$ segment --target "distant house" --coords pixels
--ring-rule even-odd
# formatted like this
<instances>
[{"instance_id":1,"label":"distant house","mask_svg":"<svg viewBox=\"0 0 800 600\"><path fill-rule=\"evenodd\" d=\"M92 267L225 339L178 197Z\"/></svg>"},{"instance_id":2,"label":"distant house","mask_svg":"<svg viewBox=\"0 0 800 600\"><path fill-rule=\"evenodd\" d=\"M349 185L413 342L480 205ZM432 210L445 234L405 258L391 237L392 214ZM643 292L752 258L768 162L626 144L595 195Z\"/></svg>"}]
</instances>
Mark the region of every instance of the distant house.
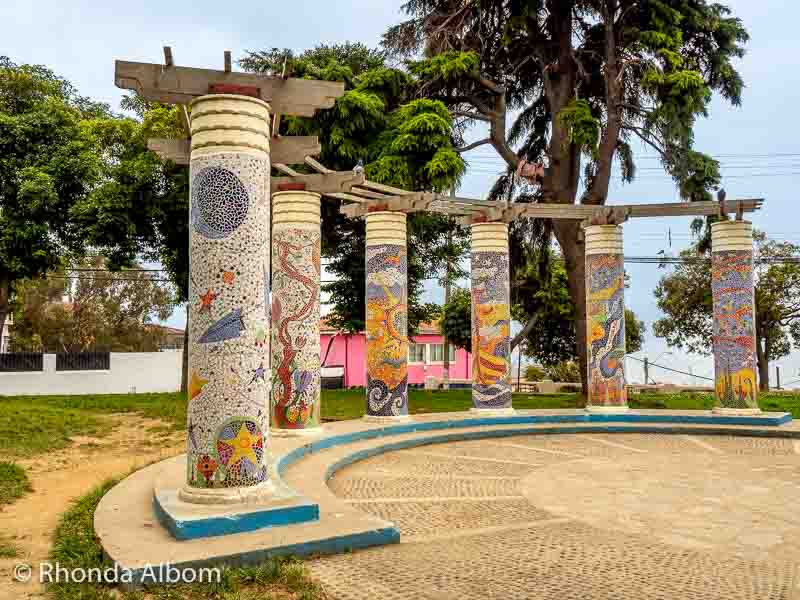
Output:
<instances>
[{"instance_id":1,"label":"distant house","mask_svg":"<svg viewBox=\"0 0 800 600\"><path fill-rule=\"evenodd\" d=\"M163 336L159 346L159 351L176 350L183 350L184 344L184 336L185 330L183 329L154 324L147 325L148 329L161 331Z\"/></svg>"},{"instance_id":2,"label":"distant house","mask_svg":"<svg viewBox=\"0 0 800 600\"><path fill-rule=\"evenodd\" d=\"M5 353L10 351L10 337L11 339L10 328L13 324L13 319L11 314L8 314L5 321L2 332L0 332L0 353Z\"/></svg>"},{"instance_id":3,"label":"distant house","mask_svg":"<svg viewBox=\"0 0 800 600\"><path fill-rule=\"evenodd\" d=\"M352 334L341 332L332 327L323 319L320 324L321 354L323 370L330 372L336 367L343 369L343 387L366 387L366 332ZM443 337L439 332L437 324L425 323L420 325L418 334L410 338L408 365L409 386L424 386L425 376L441 377L443 372L443 362L444 352ZM471 381L471 354L465 350L450 345L450 362L449 375L451 380L460 380L466 382Z\"/></svg>"}]
</instances>

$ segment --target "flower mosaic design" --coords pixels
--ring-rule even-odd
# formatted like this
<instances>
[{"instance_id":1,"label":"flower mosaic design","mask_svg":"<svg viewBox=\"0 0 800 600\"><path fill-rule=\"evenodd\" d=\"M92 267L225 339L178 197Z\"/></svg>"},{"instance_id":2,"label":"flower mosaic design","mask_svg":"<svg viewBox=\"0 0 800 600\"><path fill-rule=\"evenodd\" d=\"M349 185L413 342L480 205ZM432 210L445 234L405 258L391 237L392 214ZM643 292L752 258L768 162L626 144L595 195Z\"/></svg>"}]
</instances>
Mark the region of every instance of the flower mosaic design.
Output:
<instances>
[{"instance_id":1,"label":"flower mosaic design","mask_svg":"<svg viewBox=\"0 0 800 600\"><path fill-rule=\"evenodd\" d=\"M276 227L273 233L273 300L272 307L273 337L272 350L274 373L272 400L272 426L283 429L298 429L318 427L320 423L320 379L319 318L320 232L309 229Z\"/></svg>"}]
</instances>

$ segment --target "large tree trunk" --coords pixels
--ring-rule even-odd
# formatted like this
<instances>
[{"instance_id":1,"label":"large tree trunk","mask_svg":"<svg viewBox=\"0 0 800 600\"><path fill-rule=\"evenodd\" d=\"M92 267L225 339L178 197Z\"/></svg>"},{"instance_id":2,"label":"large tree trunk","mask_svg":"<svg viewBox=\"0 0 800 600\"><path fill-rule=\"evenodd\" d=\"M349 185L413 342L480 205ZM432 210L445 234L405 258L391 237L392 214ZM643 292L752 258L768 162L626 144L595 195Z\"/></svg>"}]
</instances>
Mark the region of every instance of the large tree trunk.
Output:
<instances>
[{"instance_id":1,"label":"large tree trunk","mask_svg":"<svg viewBox=\"0 0 800 600\"><path fill-rule=\"evenodd\" d=\"M560 244L565 261L568 275L568 285L570 297L575 308L576 351L581 374L582 391L584 399L588 398L588 363L586 337L585 254L584 242L578 236L580 224L570 221L555 221L553 225L556 237Z\"/></svg>"},{"instance_id":2,"label":"large tree trunk","mask_svg":"<svg viewBox=\"0 0 800 600\"><path fill-rule=\"evenodd\" d=\"M8 312L9 312L10 290L10 277L0 275L0 346L2 346L2 337Z\"/></svg>"},{"instance_id":3,"label":"large tree trunk","mask_svg":"<svg viewBox=\"0 0 800 600\"><path fill-rule=\"evenodd\" d=\"M182 365L181 388L181 392L185 394L188 392L188 376L189 342L189 337L188 306L187 307L187 320L184 335L183 350Z\"/></svg>"},{"instance_id":4,"label":"large tree trunk","mask_svg":"<svg viewBox=\"0 0 800 600\"><path fill-rule=\"evenodd\" d=\"M756 348L759 385L759 390L763 392L769 391L769 341L768 336L763 336L758 334L758 330L763 328L757 326Z\"/></svg>"}]
</instances>

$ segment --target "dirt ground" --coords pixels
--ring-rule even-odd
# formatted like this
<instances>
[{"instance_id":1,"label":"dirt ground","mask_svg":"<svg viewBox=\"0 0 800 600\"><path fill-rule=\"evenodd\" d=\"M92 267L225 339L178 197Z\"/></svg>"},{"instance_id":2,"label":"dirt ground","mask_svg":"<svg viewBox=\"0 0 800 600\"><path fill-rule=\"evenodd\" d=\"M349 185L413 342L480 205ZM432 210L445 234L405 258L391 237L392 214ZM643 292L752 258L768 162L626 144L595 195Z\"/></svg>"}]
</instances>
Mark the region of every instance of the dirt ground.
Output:
<instances>
[{"instance_id":1,"label":"dirt ground","mask_svg":"<svg viewBox=\"0 0 800 600\"><path fill-rule=\"evenodd\" d=\"M185 448L185 433L172 431L161 421L128 414L114 414L107 417L111 433L101 438L79 436L72 439L72 445L61 450L16 462L26 469L34 491L9 506L0 508L0 532L21 550L20 556L12 559L0 559L0 599L22 599L45 598L44 590L38 582L38 564L48 559L52 536L60 517L73 501L107 479L122 476L145 465L183 452ZM33 565L34 578L29 584L14 582L13 570L18 563Z\"/></svg>"}]
</instances>

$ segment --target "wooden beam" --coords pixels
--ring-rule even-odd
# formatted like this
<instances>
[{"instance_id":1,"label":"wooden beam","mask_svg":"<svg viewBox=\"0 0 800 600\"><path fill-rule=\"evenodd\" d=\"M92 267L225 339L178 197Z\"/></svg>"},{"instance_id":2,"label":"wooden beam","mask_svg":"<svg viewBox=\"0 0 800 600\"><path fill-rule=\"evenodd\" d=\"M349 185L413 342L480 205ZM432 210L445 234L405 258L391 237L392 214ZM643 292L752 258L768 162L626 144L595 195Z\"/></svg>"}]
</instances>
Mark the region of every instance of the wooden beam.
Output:
<instances>
[{"instance_id":1,"label":"wooden beam","mask_svg":"<svg viewBox=\"0 0 800 600\"><path fill-rule=\"evenodd\" d=\"M407 197L404 205L396 199L390 203L393 209L408 212L423 210L448 214L461 214L469 219L471 214L484 214L487 220L510 222L522 217L576 220L587 220L612 214L617 217L643 218L677 216L700 216L717 214L720 209L720 204L716 202L704 202L598 206L555 204L514 204L506 208L502 203L493 203L486 201L472 201L455 198L451 202L450 197L437 194L422 194L415 198ZM740 213L757 211L763 202L760 198L740 200L726 201L724 211ZM348 207L348 217L362 216L368 213L371 207L385 203L378 200L372 200L355 207Z\"/></svg>"},{"instance_id":2,"label":"wooden beam","mask_svg":"<svg viewBox=\"0 0 800 600\"><path fill-rule=\"evenodd\" d=\"M370 181L366 180L361 186L364 187L388 194L393 195L404 195L413 193L406 190Z\"/></svg>"},{"instance_id":3,"label":"wooden beam","mask_svg":"<svg viewBox=\"0 0 800 600\"><path fill-rule=\"evenodd\" d=\"M171 47L167 46L163 46L163 50L165 61L165 66L170 67L174 66L174 61Z\"/></svg>"},{"instance_id":4,"label":"wooden beam","mask_svg":"<svg viewBox=\"0 0 800 600\"><path fill-rule=\"evenodd\" d=\"M224 50L224 73L232 73L232 58L230 50Z\"/></svg>"},{"instance_id":5,"label":"wooden beam","mask_svg":"<svg viewBox=\"0 0 800 600\"><path fill-rule=\"evenodd\" d=\"M302 164L307 156L311 154L319 154L322 148L316 136L288 136L271 139L271 162L285 165ZM189 164L190 150L189 140L183 140L159 138L150 138L148 142L148 148L158 154L164 159L168 159L178 164Z\"/></svg>"},{"instance_id":6,"label":"wooden beam","mask_svg":"<svg viewBox=\"0 0 800 600\"><path fill-rule=\"evenodd\" d=\"M333 171L329 169L314 159L310 156L306 156L304 159L305 164L309 165L315 170L323 174L332 173Z\"/></svg>"},{"instance_id":7,"label":"wooden beam","mask_svg":"<svg viewBox=\"0 0 800 600\"><path fill-rule=\"evenodd\" d=\"M173 66L116 60L115 65L115 85L120 88L134 90L145 99L170 104L187 104L197 97L208 94L211 86L217 84L256 87L260 98L270 103L272 111L276 113L312 117L317 109L332 107L336 99L344 93L344 83L292 78L269 77L255 74Z\"/></svg>"},{"instance_id":8,"label":"wooden beam","mask_svg":"<svg viewBox=\"0 0 800 600\"><path fill-rule=\"evenodd\" d=\"M352 187L363 183L363 176L356 176L351 171L335 172L332 171L325 174L313 174L284 177L275 177L271 178L271 190L273 193L278 191L278 186L282 183L305 183L306 190L316 192L325 195L329 195L337 193L347 193L351 191Z\"/></svg>"},{"instance_id":9,"label":"wooden beam","mask_svg":"<svg viewBox=\"0 0 800 600\"><path fill-rule=\"evenodd\" d=\"M295 171L286 165L279 163L271 163L271 167L289 176L294 177L299 177L302 175Z\"/></svg>"}]
</instances>

